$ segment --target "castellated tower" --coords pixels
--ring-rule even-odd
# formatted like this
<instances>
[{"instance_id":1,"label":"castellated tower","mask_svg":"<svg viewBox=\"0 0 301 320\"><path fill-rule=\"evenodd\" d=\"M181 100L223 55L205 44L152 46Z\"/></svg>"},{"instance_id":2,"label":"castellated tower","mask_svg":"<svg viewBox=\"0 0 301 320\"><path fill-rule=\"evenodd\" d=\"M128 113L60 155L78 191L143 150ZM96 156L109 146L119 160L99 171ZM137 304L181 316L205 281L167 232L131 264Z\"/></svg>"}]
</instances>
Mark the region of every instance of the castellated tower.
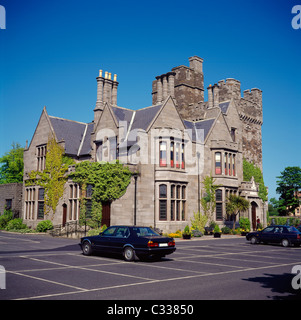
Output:
<instances>
[{"instance_id":1,"label":"castellated tower","mask_svg":"<svg viewBox=\"0 0 301 320\"><path fill-rule=\"evenodd\" d=\"M196 103L204 101L204 87L203 64L203 59L197 56L189 57L189 67L183 65L173 68L171 72L158 76L154 82L153 80L152 91L153 105L162 103L169 95L174 99L179 112L183 119L189 119L191 115L191 109Z\"/></svg>"},{"instance_id":2,"label":"castellated tower","mask_svg":"<svg viewBox=\"0 0 301 320\"><path fill-rule=\"evenodd\" d=\"M250 90L245 90L242 97L241 94L241 84L238 80L229 78L229 79L219 81L217 85L214 86L217 92L218 99L219 103L233 99L237 108L242 125L242 137L243 157L247 160L253 163L262 169L262 137L261 128L263 123L262 102L262 92L260 89L254 88Z\"/></svg>"},{"instance_id":3,"label":"castellated tower","mask_svg":"<svg viewBox=\"0 0 301 320\"><path fill-rule=\"evenodd\" d=\"M215 108L219 108L221 103L229 101L233 101L237 109L242 126L242 138L241 143L243 151L243 157L256 165L262 169L262 142L261 127L263 123L262 104L262 91L258 89L245 90L242 97L241 90L241 84L238 80L231 78L224 80L218 81L218 83L208 87L208 101L204 101L204 88L203 59L194 55L189 60L189 67L183 65L173 68L171 72L156 77L152 84L152 93L153 105L162 103L169 95L173 98L179 113L184 120L197 121L205 119L209 109ZM227 113L223 114L227 119Z\"/></svg>"}]
</instances>

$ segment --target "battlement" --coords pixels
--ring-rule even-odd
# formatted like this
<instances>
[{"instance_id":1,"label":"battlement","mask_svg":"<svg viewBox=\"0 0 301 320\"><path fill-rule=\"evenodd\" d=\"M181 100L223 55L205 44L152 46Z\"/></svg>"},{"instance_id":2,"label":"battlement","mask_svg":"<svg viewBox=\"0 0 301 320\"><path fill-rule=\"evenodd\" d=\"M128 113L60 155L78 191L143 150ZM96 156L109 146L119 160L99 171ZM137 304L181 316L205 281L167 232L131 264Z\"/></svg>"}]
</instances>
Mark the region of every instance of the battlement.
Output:
<instances>
[{"instance_id":1,"label":"battlement","mask_svg":"<svg viewBox=\"0 0 301 320\"><path fill-rule=\"evenodd\" d=\"M248 101L257 104L261 109L262 105L262 91L260 89L256 88L252 88L251 90L244 90L243 93L243 98Z\"/></svg>"},{"instance_id":2,"label":"battlement","mask_svg":"<svg viewBox=\"0 0 301 320\"><path fill-rule=\"evenodd\" d=\"M174 100L182 117L186 118L189 117L190 110L190 106L204 100L204 87L203 64L203 59L197 56L189 57L189 67L182 65L172 68L171 72L166 73L156 77L152 84L152 101L153 105L161 103L170 95Z\"/></svg>"}]
</instances>

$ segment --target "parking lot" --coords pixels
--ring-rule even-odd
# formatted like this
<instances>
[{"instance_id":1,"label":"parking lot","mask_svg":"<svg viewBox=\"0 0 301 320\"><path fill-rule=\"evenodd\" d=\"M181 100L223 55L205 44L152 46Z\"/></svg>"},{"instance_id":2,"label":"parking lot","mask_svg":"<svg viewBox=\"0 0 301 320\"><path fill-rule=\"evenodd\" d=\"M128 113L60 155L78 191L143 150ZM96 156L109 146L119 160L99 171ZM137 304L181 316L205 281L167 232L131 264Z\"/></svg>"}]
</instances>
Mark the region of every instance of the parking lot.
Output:
<instances>
[{"instance_id":1,"label":"parking lot","mask_svg":"<svg viewBox=\"0 0 301 320\"><path fill-rule=\"evenodd\" d=\"M45 235L25 235L0 232L0 265L5 268L5 283L5 289L0 290L0 300L16 299L21 300L43 299L126 300L199 300L203 299L216 300L249 300L300 299L301 288L297 290L292 288L292 279L297 275L292 273L292 268L297 265L301 265L301 248L292 247L286 248L274 245L252 245L243 238L238 236L232 237L224 236L220 239L215 239L211 236L206 236L196 240L176 240L177 252L158 261L144 261L126 262L120 257L94 255L84 257L78 245L79 241L75 239L55 238Z\"/></svg>"}]
</instances>

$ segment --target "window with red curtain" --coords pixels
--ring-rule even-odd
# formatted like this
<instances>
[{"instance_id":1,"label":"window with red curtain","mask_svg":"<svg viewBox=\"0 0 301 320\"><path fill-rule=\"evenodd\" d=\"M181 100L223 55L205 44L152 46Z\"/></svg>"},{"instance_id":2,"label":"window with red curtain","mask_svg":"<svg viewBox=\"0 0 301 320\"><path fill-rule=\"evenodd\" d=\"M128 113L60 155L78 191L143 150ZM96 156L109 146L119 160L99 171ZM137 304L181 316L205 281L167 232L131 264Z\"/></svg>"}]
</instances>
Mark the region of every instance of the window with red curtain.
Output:
<instances>
[{"instance_id":1,"label":"window with red curtain","mask_svg":"<svg viewBox=\"0 0 301 320\"><path fill-rule=\"evenodd\" d=\"M215 155L215 174L220 175L221 173L221 154L220 152L216 152Z\"/></svg>"},{"instance_id":2,"label":"window with red curtain","mask_svg":"<svg viewBox=\"0 0 301 320\"><path fill-rule=\"evenodd\" d=\"M165 141L160 141L159 144L159 165L162 167L166 167L167 165L167 155L166 153L167 145Z\"/></svg>"}]
</instances>

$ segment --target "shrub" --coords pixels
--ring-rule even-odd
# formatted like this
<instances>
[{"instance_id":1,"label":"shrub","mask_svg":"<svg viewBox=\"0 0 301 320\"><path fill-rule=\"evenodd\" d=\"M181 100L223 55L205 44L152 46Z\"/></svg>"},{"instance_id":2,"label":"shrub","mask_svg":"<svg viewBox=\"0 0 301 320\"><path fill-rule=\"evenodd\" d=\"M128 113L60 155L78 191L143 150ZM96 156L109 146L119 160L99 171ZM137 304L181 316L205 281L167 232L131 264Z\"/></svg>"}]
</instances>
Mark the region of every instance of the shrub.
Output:
<instances>
[{"instance_id":1,"label":"shrub","mask_svg":"<svg viewBox=\"0 0 301 320\"><path fill-rule=\"evenodd\" d=\"M231 229L228 227L226 226L221 229L221 230L223 234L230 234L231 233Z\"/></svg>"},{"instance_id":2,"label":"shrub","mask_svg":"<svg viewBox=\"0 0 301 320\"><path fill-rule=\"evenodd\" d=\"M11 210L5 210L3 215L0 216L0 229L4 229L6 228L9 221L12 220L13 215L12 214Z\"/></svg>"},{"instance_id":3,"label":"shrub","mask_svg":"<svg viewBox=\"0 0 301 320\"><path fill-rule=\"evenodd\" d=\"M245 218L241 217L239 221L240 228L246 231L250 231L250 220L247 218Z\"/></svg>"},{"instance_id":4,"label":"shrub","mask_svg":"<svg viewBox=\"0 0 301 320\"><path fill-rule=\"evenodd\" d=\"M220 233L221 231L218 225L216 224L214 228L214 233Z\"/></svg>"},{"instance_id":5,"label":"shrub","mask_svg":"<svg viewBox=\"0 0 301 320\"><path fill-rule=\"evenodd\" d=\"M49 230L53 229L53 225L51 221L49 220L46 220L39 222L36 228L36 231L39 232L47 232L45 231Z\"/></svg>"},{"instance_id":6,"label":"shrub","mask_svg":"<svg viewBox=\"0 0 301 320\"><path fill-rule=\"evenodd\" d=\"M192 235L195 237L202 237L203 235L203 233L201 231L197 230L192 230Z\"/></svg>"},{"instance_id":7,"label":"shrub","mask_svg":"<svg viewBox=\"0 0 301 320\"><path fill-rule=\"evenodd\" d=\"M10 220L7 225L6 228L7 231L15 230L19 230L26 229L27 227L24 223L23 225L23 220L20 218L15 218L17 219Z\"/></svg>"},{"instance_id":8,"label":"shrub","mask_svg":"<svg viewBox=\"0 0 301 320\"><path fill-rule=\"evenodd\" d=\"M191 225L193 230L197 230L203 233L204 233L205 229L205 226L208 220L208 217L205 215L203 215L199 212L195 213L194 214L194 218L192 219L191 217Z\"/></svg>"},{"instance_id":9,"label":"shrub","mask_svg":"<svg viewBox=\"0 0 301 320\"><path fill-rule=\"evenodd\" d=\"M90 229L87 234L89 236L94 236L99 235L100 231L99 229Z\"/></svg>"},{"instance_id":10,"label":"shrub","mask_svg":"<svg viewBox=\"0 0 301 320\"><path fill-rule=\"evenodd\" d=\"M184 229L184 230L183 234L187 235L191 234L190 231L190 229L188 225L186 225Z\"/></svg>"}]
</instances>

